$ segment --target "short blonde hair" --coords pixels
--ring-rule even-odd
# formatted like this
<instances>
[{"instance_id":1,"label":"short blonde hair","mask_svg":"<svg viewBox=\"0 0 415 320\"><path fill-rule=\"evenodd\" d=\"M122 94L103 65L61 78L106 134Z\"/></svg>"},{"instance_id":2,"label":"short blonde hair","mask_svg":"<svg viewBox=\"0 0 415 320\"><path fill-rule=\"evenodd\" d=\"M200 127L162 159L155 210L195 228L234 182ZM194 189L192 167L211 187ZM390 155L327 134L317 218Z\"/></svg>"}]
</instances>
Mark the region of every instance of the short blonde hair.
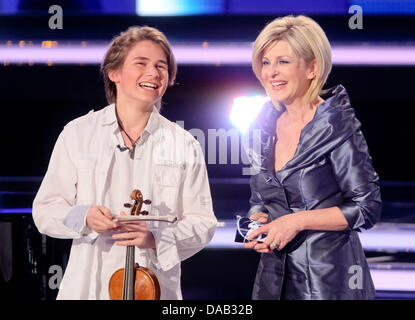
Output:
<instances>
[{"instance_id":1,"label":"short blonde hair","mask_svg":"<svg viewBox=\"0 0 415 320\"><path fill-rule=\"evenodd\" d=\"M112 40L101 65L101 71L103 75L106 97L109 104L116 102L117 92L115 83L111 81L108 75L109 71L113 70L117 70L121 68L130 49L138 42L146 40L152 41L161 47L166 56L168 67L168 85L173 86L177 72L177 65L172 50L168 41L164 34L160 31L154 28L146 26L133 26L122 32ZM160 109L161 103L156 106Z\"/></svg>"},{"instance_id":2,"label":"short blonde hair","mask_svg":"<svg viewBox=\"0 0 415 320\"><path fill-rule=\"evenodd\" d=\"M320 26L312 19L303 15L297 16L288 15L284 17L278 18L269 23L261 32L255 41L253 46L252 65L253 70L256 76L262 84L261 74L262 64L262 60L265 49L271 44L281 40L287 41L291 46L297 56L303 59L309 65L315 58L317 70L316 75L312 80L306 95L307 100L311 102L315 101L327 79L332 67L331 48L326 35Z\"/></svg>"}]
</instances>

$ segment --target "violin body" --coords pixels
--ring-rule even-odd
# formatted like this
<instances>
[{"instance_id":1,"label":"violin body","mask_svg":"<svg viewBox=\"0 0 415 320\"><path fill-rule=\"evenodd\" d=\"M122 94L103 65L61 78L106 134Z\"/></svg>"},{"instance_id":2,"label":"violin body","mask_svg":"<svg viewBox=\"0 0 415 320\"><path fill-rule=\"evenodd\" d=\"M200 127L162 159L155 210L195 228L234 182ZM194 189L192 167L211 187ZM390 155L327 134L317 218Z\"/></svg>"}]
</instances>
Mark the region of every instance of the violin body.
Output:
<instances>
[{"instance_id":1,"label":"violin body","mask_svg":"<svg viewBox=\"0 0 415 320\"><path fill-rule=\"evenodd\" d=\"M143 267L139 267L137 263L135 266L134 297L133 301L134 300L160 300L160 285L158 280L154 273L150 269ZM114 272L110 280L109 287L109 295L111 300L123 300L124 298L123 294L124 290L124 267Z\"/></svg>"}]
</instances>

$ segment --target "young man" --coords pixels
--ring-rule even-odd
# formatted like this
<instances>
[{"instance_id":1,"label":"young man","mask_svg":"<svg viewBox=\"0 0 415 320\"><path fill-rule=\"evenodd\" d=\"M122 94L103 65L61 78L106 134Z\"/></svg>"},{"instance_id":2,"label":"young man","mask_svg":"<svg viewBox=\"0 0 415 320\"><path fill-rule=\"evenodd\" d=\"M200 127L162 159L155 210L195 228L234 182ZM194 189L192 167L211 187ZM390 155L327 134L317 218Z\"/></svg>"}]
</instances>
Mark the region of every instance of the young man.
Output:
<instances>
[{"instance_id":1,"label":"young man","mask_svg":"<svg viewBox=\"0 0 415 320\"><path fill-rule=\"evenodd\" d=\"M159 30L148 27L132 27L112 40L101 67L104 78L107 99L110 105L96 112L91 112L67 124L56 142L47 172L33 204L33 218L40 232L52 237L73 239L70 256L57 299L109 299L108 286L111 275L125 264L125 246L134 244L136 260L139 264L152 270L158 278L161 286L161 299L181 299L180 276L180 262L196 253L208 244L215 231L216 219L213 213L207 174L202 151L197 141L188 133L159 114L161 100L168 86L174 83L177 67L168 41ZM145 198L152 201L151 206L142 208L154 216L175 215L179 220L174 224L143 222L125 225L114 219L113 215L124 211L124 203L129 202L132 189L139 189Z\"/></svg>"}]
</instances>

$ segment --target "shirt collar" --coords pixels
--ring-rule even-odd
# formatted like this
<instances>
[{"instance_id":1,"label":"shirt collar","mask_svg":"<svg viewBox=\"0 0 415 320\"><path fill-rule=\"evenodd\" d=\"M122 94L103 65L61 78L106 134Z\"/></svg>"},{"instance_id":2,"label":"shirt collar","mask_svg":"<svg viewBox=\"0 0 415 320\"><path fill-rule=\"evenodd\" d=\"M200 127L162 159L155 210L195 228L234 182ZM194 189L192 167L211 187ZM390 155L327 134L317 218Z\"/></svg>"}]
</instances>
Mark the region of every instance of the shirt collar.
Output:
<instances>
[{"instance_id":1,"label":"shirt collar","mask_svg":"<svg viewBox=\"0 0 415 320\"><path fill-rule=\"evenodd\" d=\"M149 134L153 134L159 126L160 118L160 114L156 106L153 106L153 110L150 116L146 126L143 132L143 134L145 133ZM116 116L115 107L115 103L111 104L105 109L103 119L102 125L104 126L108 125L112 125L117 128L118 128L117 118Z\"/></svg>"},{"instance_id":2,"label":"shirt collar","mask_svg":"<svg viewBox=\"0 0 415 320\"><path fill-rule=\"evenodd\" d=\"M115 111L115 104L109 104L104 110L104 112L102 124L103 126L110 125L117 122Z\"/></svg>"},{"instance_id":3,"label":"shirt collar","mask_svg":"<svg viewBox=\"0 0 415 320\"><path fill-rule=\"evenodd\" d=\"M155 106L153 106L153 110L148 121L146 126L144 130L144 132L149 132L147 133L152 134L159 128L160 120L160 114L158 110Z\"/></svg>"}]
</instances>

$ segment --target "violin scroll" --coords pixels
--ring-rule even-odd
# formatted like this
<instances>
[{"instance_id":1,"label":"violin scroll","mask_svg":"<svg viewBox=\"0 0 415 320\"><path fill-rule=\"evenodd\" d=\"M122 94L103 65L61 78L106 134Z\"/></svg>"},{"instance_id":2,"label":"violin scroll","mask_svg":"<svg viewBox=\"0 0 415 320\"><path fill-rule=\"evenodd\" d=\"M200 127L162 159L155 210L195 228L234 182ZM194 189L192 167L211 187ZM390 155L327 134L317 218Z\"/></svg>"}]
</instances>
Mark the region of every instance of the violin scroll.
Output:
<instances>
[{"instance_id":1,"label":"violin scroll","mask_svg":"<svg viewBox=\"0 0 415 320\"><path fill-rule=\"evenodd\" d=\"M147 199L143 201L143 196L140 190L136 189L134 189L130 195L130 198L135 202L132 204L125 203L123 207L130 208L130 215L136 216L141 214L144 215L148 215L148 211L141 211L142 205L144 204L148 205L151 204L151 200Z\"/></svg>"}]
</instances>

